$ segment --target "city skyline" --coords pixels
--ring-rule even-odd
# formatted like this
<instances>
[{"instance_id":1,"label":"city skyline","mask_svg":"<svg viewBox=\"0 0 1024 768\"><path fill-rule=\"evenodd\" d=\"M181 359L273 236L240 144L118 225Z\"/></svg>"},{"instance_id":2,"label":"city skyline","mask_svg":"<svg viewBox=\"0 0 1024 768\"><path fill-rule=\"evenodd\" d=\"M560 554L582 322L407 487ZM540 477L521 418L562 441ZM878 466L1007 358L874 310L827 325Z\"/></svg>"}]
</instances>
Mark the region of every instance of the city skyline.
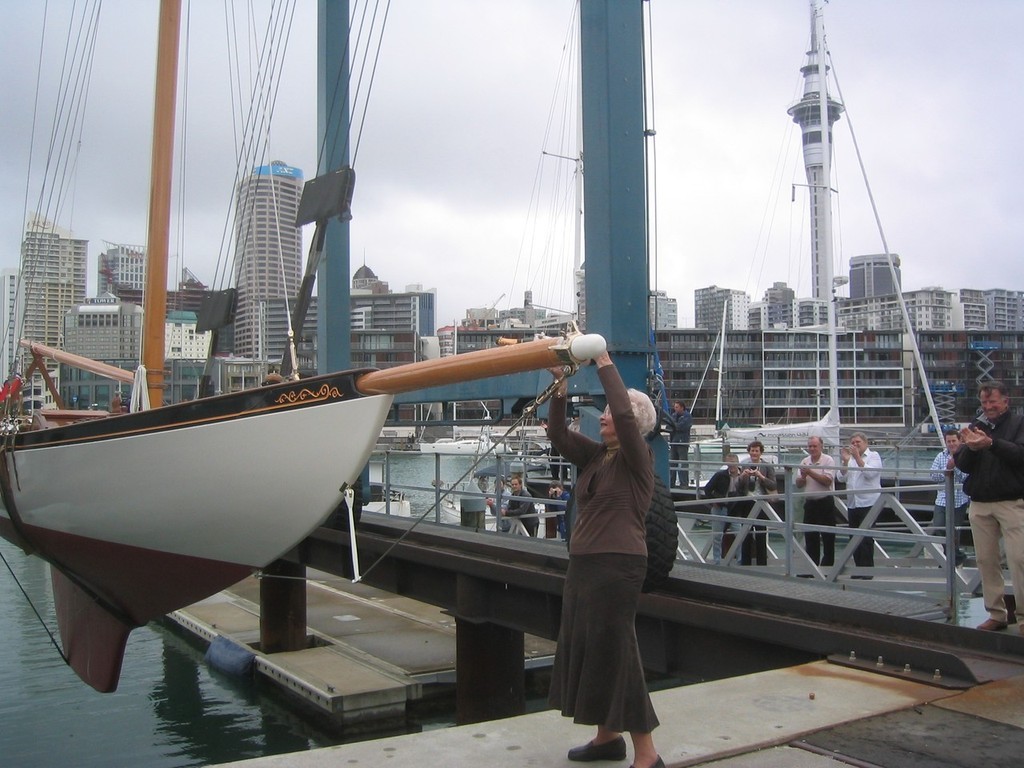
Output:
<instances>
[{"instance_id":1,"label":"city skyline","mask_svg":"<svg viewBox=\"0 0 1024 768\"><path fill-rule=\"evenodd\" d=\"M448 0L429 5L397 3L391 14L359 162L353 212L353 271L364 260L392 281L419 262L431 270L417 279L439 290L438 323L470 306L513 306L531 289L538 305L565 308L572 290L570 252L545 253L528 245L543 239L530 227L531 187L541 168L541 153L565 148L544 139L546 117L571 21L572 3L522 1L514 12ZM891 250L903 256L905 289L939 285L989 289L1011 274L1024 240L1024 226L1016 217L1016 172L1024 156L1013 134L1018 108L1006 94L1020 91L1024 58L1011 37L1024 14L1020 3L985 0L968 8L953 0L887 2L834 0L825 7L826 33L846 110L835 131L840 275L850 256L882 252L872 214L864 207L847 124L854 123ZM793 184L805 183L799 156L799 131L785 111L798 101L809 31L805 0L649 4L653 22L658 203L656 264L651 287L679 299L681 326L692 322L693 289L712 284L734 287L758 298L775 280L784 280L802 296L811 295L805 198L790 202ZM148 152L145 126L151 113L151 21L156 5L107 2L101 35L69 220L57 222L89 241L93 260L102 241L143 243ZM0 14L11 37L0 56L7 71L21 74L5 83L6 121L0 132L16 180L0 208L0 266L15 266L24 224L27 153L41 9L6 3ZM202 215L186 217L184 245L171 247L207 283L223 224L211 211L225 208L233 181L218 159L230 151L230 135L211 145L228 119L213 104L229 101L209 90L223 59L206 52L203 83L193 86L201 106L192 108L190 170L200 175L188 188ZM265 161L279 158L312 174L315 142L311 76L314 4L297 5L291 52L300 55L280 93L286 120L276 129ZM192 8L194 50L225 26L213 9ZM441 51L428 43L440 35L451 43ZM494 282L480 285L481 263Z\"/></svg>"},{"instance_id":2,"label":"city skyline","mask_svg":"<svg viewBox=\"0 0 1024 768\"><path fill-rule=\"evenodd\" d=\"M760 298L740 290L714 284L694 288L693 321L687 324L675 321L682 313L679 299L651 289L648 302L653 325L656 305L660 306L657 330L718 328L721 322L722 295L730 294L742 302L735 306L730 298L729 329L805 328L826 325L824 302L798 294L784 281L775 281ZM899 293L906 301L915 330L943 328L1013 330L1024 325L1024 291L1008 288L976 288L933 285L920 288L901 287ZM865 278L854 274L865 267L881 269L884 254L854 257L846 284L854 296L839 296L839 329L903 328L903 321L886 266L881 283L868 281L865 294ZM429 297L430 316L435 318L435 327L427 331L420 322L413 330L420 336L436 335L438 329L463 324L475 328L484 315L500 325L511 319L522 320L523 307L533 307L532 296L528 290L519 304L503 308L473 306L464 308L455 321L435 315L435 305L440 302L441 292L416 282L416 274L399 276L403 289L390 289L389 281L378 278L368 263L355 268L350 279L353 330L364 327L365 319L357 316L356 308L367 303L356 294L369 293L359 275L368 274L385 289L386 295L410 293ZM97 278L102 283L111 253L125 249L134 254L133 247L106 242L107 251L97 254ZM125 302L142 304L142 293L129 282L114 290ZM67 246L73 243L84 254L81 241L65 239L70 233L58 229L52 236ZM81 303L92 303L105 294L102 284L96 291L83 295ZM87 256L81 256L81 283L92 271ZM540 315L550 314L552 318L565 315L549 308L539 308ZM892 254L898 279L901 275L899 254ZM932 308L936 306L942 317L928 322ZM233 353L251 358L250 350L236 347ZM1002 312L998 318L986 316L984 306L989 304L988 314ZM283 294L264 298L285 301ZM187 265L183 275L195 280ZM132 279L144 279L144 269ZM875 320L864 326L865 318L874 316ZM936 295L948 295L936 304ZM788 302L792 304L789 310L779 308ZM263 343L276 344L274 339L265 339ZM850 325L851 317L860 319ZM976 314L980 303L982 315Z\"/></svg>"}]
</instances>

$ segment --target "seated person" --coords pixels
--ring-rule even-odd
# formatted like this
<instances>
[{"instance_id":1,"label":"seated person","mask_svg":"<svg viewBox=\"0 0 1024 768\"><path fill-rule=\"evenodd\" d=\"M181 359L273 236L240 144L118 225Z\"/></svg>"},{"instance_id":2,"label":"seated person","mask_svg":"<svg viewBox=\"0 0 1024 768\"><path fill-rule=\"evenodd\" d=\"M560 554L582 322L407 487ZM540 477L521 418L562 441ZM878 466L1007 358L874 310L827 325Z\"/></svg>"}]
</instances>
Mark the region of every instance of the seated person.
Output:
<instances>
[{"instance_id":1,"label":"seated person","mask_svg":"<svg viewBox=\"0 0 1024 768\"><path fill-rule=\"evenodd\" d=\"M513 475L509 482L510 492L505 513L508 518L530 515L529 517L522 517L521 522L530 537L536 537L539 525L538 519L535 515L535 509L532 495L526 487L520 475Z\"/></svg>"}]
</instances>

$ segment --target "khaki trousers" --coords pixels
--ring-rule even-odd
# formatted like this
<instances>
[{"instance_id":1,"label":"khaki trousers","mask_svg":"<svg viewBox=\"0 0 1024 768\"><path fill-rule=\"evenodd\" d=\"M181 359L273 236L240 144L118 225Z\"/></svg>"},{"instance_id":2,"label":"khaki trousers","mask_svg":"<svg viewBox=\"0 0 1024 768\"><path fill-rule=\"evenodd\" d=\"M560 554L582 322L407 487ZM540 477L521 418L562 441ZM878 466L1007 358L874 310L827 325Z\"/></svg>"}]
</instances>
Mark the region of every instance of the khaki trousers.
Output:
<instances>
[{"instance_id":1,"label":"khaki trousers","mask_svg":"<svg viewBox=\"0 0 1024 768\"><path fill-rule=\"evenodd\" d=\"M1001 622L1007 622L1007 613L1004 600L1004 579L1001 566L999 541L1002 536L1015 597L1020 604L1024 604L1024 499L990 502L970 501L969 519L973 537L977 562L982 579L982 586L985 607L992 619Z\"/></svg>"}]
</instances>

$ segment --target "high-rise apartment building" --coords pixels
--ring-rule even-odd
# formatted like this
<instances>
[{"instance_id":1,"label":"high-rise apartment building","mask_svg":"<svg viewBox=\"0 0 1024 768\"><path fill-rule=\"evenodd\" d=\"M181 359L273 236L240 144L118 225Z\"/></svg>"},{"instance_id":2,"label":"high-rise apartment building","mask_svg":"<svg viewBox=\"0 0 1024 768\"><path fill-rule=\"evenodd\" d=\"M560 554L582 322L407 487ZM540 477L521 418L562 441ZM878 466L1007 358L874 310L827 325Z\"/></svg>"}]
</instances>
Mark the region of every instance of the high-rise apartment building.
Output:
<instances>
[{"instance_id":1,"label":"high-rise apartment building","mask_svg":"<svg viewBox=\"0 0 1024 768\"><path fill-rule=\"evenodd\" d=\"M44 217L36 214L29 217L22 245L22 282L25 305L25 315L22 336L36 342L57 348L63 348L64 315L73 307L85 301L88 240L75 238L71 232L61 229Z\"/></svg>"},{"instance_id":2,"label":"high-rise apartment building","mask_svg":"<svg viewBox=\"0 0 1024 768\"><path fill-rule=\"evenodd\" d=\"M239 293L234 326L234 351L237 356L262 359L266 351L260 348L262 314L261 307L266 300L296 297L302 274L302 245L301 228L295 225L303 184L303 172L280 161L274 161L268 165L257 167L238 186L235 219L235 284Z\"/></svg>"},{"instance_id":3,"label":"high-rise apartment building","mask_svg":"<svg viewBox=\"0 0 1024 768\"><path fill-rule=\"evenodd\" d=\"M987 309L983 291L972 289L960 289L959 294L959 303L954 305L958 318L962 317L962 322L954 326L966 330L983 330L987 328Z\"/></svg>"},{"instance_id":4,"label":"high-rise apartment building","mask_svg":"<svg viewBox=\"0 0 1024 768\"><path fill-rule=\"evenodd\" d=\"M165 360L202 360L206 358L208 351L211 332L207 331L200 333L196 331L197 321L196 312L173 310L168 312L165 327Z\"/></svg>"},{"instance_id":5,"label":"high-rise apartment building","mask_svg":"<svg viewBox=\"0 0 1024 768\"><path fill-rule=\"evenodd\" d=\"M2 292L2 306L0 318L0 326L2 326L2 345L0 345L0 378L5 378L11 373L16 355L18 340L17 336L20 330L18 323L20 318L23 297L19 280L20 273L18 269L8 268L0 271L0 284Z\"/></svg>"},{"instance_id":6,"label":"high-rise apartment building","mask_svg":"<svg viewBox=\"0 0 1024 768\"><path fill-rule=\"evenodd\" d=\"M762 301L750 305L748 325L750 329L789 328L798 326L798 308L795 291L784 282L776 282L766 290Z\"/></svg>"},{"instance_id":7,"label":"high-rise apartment building","mask_svg":"<svg viewBox=\"0 0 1024 768\"><path fill-rule=\"evenodd\" d=\"M1015 331L1024 330L1024 292L1004 289L990 289L983 291L987 314L989 330L1004 331Z\"/></svg>"},{"instance_id":8,"label":"high-rise apartment building","mask_svg":"<svg viewBox=\"0 0 1024 768\"><path fill-rule=\"evenodd\" d=\"M837 319L838 327L852 331L892 331L901 332L906 328L900 304L900 294L891 293L882 295L856 298L844 298L837 300Z\"/></svg>"},{"instance_id":9,"label":"high-rise apartment building","mask_svg":"<svg viewBox=\"0 0 1024 768\"><path fill-rule=\"evenodd\" d=\"M392 292L387 282L379 279L365 263L357 271L352 279L351 300L351 330L410 330L421 336L433 335L436 330L436 291L423 289L421 284L408 285L404 292Z\"/></svg>"},{"instance_id":10,"label":"high-rise apartment building","mask_svg":"<svg viewBox=\"0 0 1024 768\"><path fill-rule=\"evenodd\" d=\"M695 290L695 327L700 328L716 329L721 328L724 308L726 313L726 330L743 330L748 329L750 300L746 293L738 290L722 288L715 285Z\"/></svg>"},{"instance_id":11,"label":"high-rise apartment building","mask_svg":"<svg viewBox=\"0 0 1024 768\"><path fill-rule=\"evenodd\" d=\"M664 290L650 291L649 298L649 312L651 327L655 330L670 330L678 327L678 307L676 299L669 297Z\"/></svg>"},{"instance_id":12,"label":"high-rise apartment building","mask_svg":"<svg viewBox=\"0 0 1024 768\"><path fill-rule=\"evenodd\" d=\"M106 243L106 250L100 254L97 267L97 295L110 294L117 296L123 290L144 291L146 276L146 251L145 246Z\"/></svg>"},{"instance_id":13,"label":"high-rise apartment building","mask_svg":"<svg viewBox=\"0 0 1024 768\"><path fill-rule=\"evenodd\" d=\"M928 287L914 291L903 292L903 297L912 328L916 331L931 330L950 330L954 329L953 294L939 287Z\"/></svg>"}]
</instances>

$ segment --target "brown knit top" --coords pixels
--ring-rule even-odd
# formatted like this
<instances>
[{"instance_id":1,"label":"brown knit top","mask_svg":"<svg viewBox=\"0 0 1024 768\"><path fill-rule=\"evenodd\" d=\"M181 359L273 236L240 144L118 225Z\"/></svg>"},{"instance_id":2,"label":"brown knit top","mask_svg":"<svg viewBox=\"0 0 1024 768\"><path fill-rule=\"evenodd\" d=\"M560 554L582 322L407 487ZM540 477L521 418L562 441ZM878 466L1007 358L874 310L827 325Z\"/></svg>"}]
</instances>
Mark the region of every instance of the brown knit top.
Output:
<instances>
[{"instance_id":1,"label":"brown knit top","mask_svg":"<svg viewBox=\"0 0 1024 768\"><path fill-rule=\"evenodd\" d=\"M597 369L609 405L619 442L618 448L609 449L607 445L567 429L565 420L566 402L564 397L553 397L549 409L549 436L554 447L578 468L575 490L575 521L570 540L570 555L606 553L647 555L645 518L654 490L653 453L638 429L626 388L616 368L611 364Z\"/></svg>"}]
</instances>

